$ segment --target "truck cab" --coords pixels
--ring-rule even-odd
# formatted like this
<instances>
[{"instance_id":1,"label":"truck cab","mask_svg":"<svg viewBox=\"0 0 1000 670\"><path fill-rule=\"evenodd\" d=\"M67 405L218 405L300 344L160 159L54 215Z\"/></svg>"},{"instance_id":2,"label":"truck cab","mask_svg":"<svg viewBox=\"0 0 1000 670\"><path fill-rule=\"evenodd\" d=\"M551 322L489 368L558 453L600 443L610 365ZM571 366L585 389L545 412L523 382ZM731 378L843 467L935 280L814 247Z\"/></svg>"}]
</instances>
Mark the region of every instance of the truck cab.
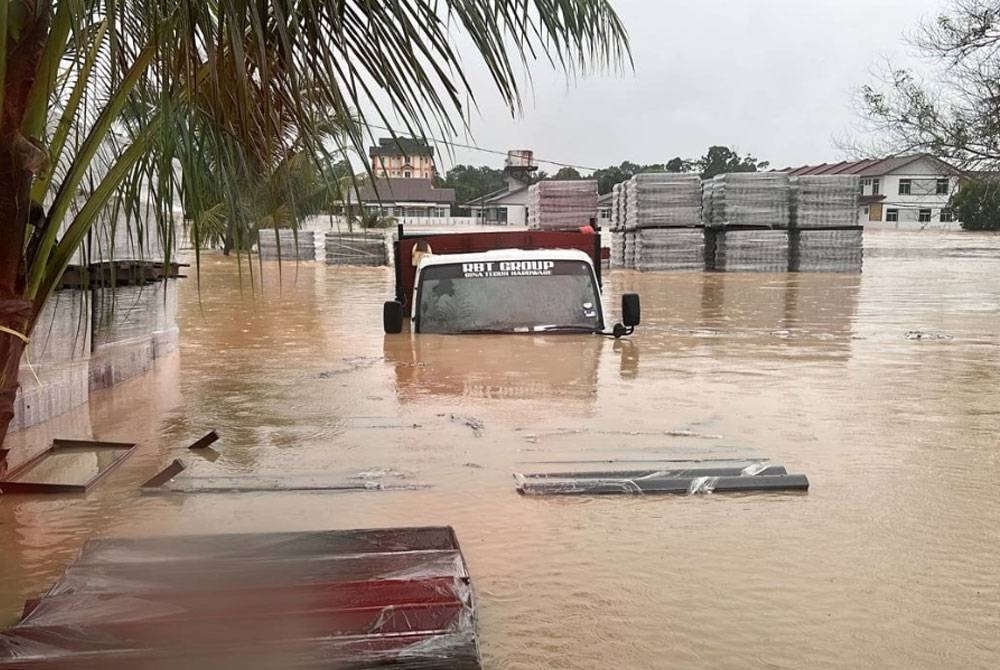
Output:
<instances>
[{"instance_id":1,"label":"truck cab","mask_svg":"<svg viewBox=\"0 0 1000 670\"><path fill-rule=\"evenodd\" d=\"M456 233L415 241L400 249L400 243L409 240L402 233L395 250L397 285L397 299L385 303L383 315L385 333L403 332L405 315L409 317L410 329L416 333L455 334L508 333L576 333L609 334L619 337L630 334L640 319L638 295L623 295L623 323L616 325L611 333L605 333L606 323L601 297L599 250L594 233L567 233L570 237L559 238L488 233ZM504 248L503 243L557 243L561 240L564 248ZM501 247L454 253L439 253L437 249L488 247ZM407 274L402 265L408 257L413 271Z\"/></svg>"}]
</instances>

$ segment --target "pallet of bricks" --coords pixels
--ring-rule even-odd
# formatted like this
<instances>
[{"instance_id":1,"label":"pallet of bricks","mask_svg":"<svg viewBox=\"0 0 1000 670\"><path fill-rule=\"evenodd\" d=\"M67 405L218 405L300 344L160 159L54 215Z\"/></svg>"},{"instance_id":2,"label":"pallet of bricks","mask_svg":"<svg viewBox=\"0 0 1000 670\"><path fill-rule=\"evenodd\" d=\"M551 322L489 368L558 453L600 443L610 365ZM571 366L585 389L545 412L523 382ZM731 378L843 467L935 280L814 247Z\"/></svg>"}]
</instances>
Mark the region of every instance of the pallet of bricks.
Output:
<instances>
[{"instance_id":1,"label":"pallet of bricks","mask_svg":"<svg viewBox=\"0 0 1000 670\"><path fill-rule=\"evenodd\" d=\"M552 230L573 230L589 225L597 217L598 201L597 181L592 180L543 180L529 187L528 224L529 229Z\"/></svg>"},{"instance_id":2,"label":"pallet of bricks","mask_svg":"<svg viewBox=\"0 0 1000 670\"><path fill-rule=\"evenodd\" d=\"M625 268L625 226L623 184L615 184L612 190L612 204L610 229L611 237L611 251L610 264L612 268Z\"/></svg>"},{"instance_id":3,"label":"pallet of bricks","mask_svg":"<svg viewBox=\"0 0 1000 670\"><path fill-rule=\"evenodd\" d=\"M631 266L641 271L700 271L705 269L705 239L701 216L701 179L695 175L667 173L646 173L635 176L624 185L626 208L625 220L626 238L626 263L632 262Z\"/></svg>"},{"instance_id":4,"label":"pallet of bricks","mask_svg":"<svg viewBox=\"0 0 1000 670\"><path fill-rule=\"evenodd\" d=\"M709 245L714 247L714 270L730 272L786 272L789 266L789 237L790 213L789 176L784 173L730 173L716 176L708 189L711 193L709 213L712 230Z\"/></svg>"},{"instance_id":5,"label":"pallet of bricks","mask_svg":"<svg viewBox=\"0 0 1000 670\"><path fill-rule=\"evenodd\" d=\"M863 271L863 229L858 223L859 177L849 175L814 175L791 178L791 198L792 228L790 232L790 270L802 272L828 272L855 273Z\"/></svg>"}]
</instances>

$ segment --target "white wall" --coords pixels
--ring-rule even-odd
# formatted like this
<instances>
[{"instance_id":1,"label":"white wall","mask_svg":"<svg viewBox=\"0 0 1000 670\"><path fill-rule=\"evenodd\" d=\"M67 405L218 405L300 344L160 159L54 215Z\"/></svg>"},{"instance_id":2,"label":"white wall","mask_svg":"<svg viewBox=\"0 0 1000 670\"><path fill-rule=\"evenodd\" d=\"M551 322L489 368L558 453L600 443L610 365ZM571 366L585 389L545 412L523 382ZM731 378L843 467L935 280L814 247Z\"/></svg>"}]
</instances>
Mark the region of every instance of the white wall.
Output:
<instances>
[{"instance_id":1,"label":"white wall","mask_svg":"<svg viewBox=\"0 0 1000 670\"><path fill-rule=\"evenodd\" d=\"M959 177L945 174L935 162L925 159L906 165L897 172L876 177L862 177L862 195L873 195L873 184L865 185L865 179L879 179L879 193L886 197L881 201L882 209L881 221L875 222L869 221L868 206L862 206L859 210L859 219L866 226L876 228L920 229L924 228L945 229L959 229L961 224L957 221L941 222L941 211L947 207L951 195L959 186ZM936 194L935 183L938 178L949 180L948 194ZM900 180L911 179L911 191L909 195L899 193ZM921 222L919 218L920 210L930 210L930 221ZM891 208L897 211L897 221L888 221L888 212Z\"/></svg>"}]
</instances>

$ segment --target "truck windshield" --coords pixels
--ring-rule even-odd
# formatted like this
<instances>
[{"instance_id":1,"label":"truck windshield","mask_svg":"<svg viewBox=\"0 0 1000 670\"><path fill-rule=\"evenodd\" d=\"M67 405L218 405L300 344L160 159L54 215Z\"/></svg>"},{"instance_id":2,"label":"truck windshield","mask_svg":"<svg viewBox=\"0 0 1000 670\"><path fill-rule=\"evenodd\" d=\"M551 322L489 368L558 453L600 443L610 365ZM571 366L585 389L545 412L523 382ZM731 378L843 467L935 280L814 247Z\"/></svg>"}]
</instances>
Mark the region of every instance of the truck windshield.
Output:
<instances>
[{"instance_id":1,"label":"truck windshield","mask_svg":"<svg viewBox=\"0 0 1000 670\"><path fill-rule=\"evenodd\" d=\"M585 261L531 260L464 263L428 266L421 271L418 292L418 329L425 333L457 333L475 331L493 331L510 332L546 330L598 330L603 327L599 301L599 294L591 267Z\"/></svg>"}]
</instances>

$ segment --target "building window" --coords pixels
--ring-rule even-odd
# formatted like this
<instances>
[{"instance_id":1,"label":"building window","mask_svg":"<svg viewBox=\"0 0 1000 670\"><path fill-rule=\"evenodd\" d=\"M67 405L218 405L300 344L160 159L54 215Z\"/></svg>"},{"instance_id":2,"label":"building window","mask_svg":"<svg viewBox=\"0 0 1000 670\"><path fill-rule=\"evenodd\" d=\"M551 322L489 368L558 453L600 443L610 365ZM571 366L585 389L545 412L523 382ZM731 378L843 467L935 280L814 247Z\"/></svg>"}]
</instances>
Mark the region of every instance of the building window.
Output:
<instances>
[{"instance_id":1,"label":"building window","mask_svg":"<svg viewBox=\"0 0 1000 670\"><path fill-rule=\"evenodd\" d=\"M911 179L899 179L898 195L911 195Z\"/></svg>"},{"instance_id":2,"label":"building window","mask_svg":"<svg viewBox=\"0 0 1000 670\"><path fill-rule=\"evenodd\" d=\"M918 213L918 222L926 223L931 221L932 211L929 209L920 209Z\"/></svg>"},{"instance_id":3,"label":"building window","mask_svg":"<svg viewBox=\"0 0 1000 670\"><path fill-rule=\"evenodd\" d=\"M949 183L950 181L948 178L936 179L936 195L947 195L949 192Z\"/></svg>"},{"instance_id":4,"label":"building window","mask_svg":"<svg viewBox=\"0 0 1000 670\"><path fill-rule=\"evenodd\" d=\"M397 170L392 171L392 177L398 177L399 175L399 171Z\"/></svg>"},{"instance_id":5,"label":"building window","mask_svg":"<svg viewBox=\"0 0 1000 670\"><path fill-rule=\"evenodd\" d=\"M878 195L880 190L880 179L872 179L872 195Z\"/></svg>"},{"instance_id":6,"label":"building window","mask_svg":"<svg viewBox=\"0 0 1000 670\"><path fill-rule=\"evenodd\" d=\"M948 209L942 209L940 213L940 220L942 223L946 223L954 221L953 213Z\"/></svg>"},{"instance_id":7,"label":"building window","mask_svg":"<svg viewBox=\"0 0 1000 670\"><path fill-rule=\"evenodd\" d=\"M403 175L405 179L406 178L410 178L412 173L409 171L405 171Z\"/></svg>"},{"instance_id":8,"label":"building window","mask_svg":"<svg viewBox=\"0 0 1000 670\"><path fill-rule=\"evenodd\" d=\"M867 215L869 214L869 209L868 207L864 207L864 214Z\"/></svg>"},{"instance_id":9,"label":"building window","mask_svg":"<svg viewBox=\"0 0 1000 670\"><path fill-rule=\"evenodd\" d=\"M886 222L898 222L898 209L892 208L888 208L886 211Z\"/></svg>"}]
</instances>

